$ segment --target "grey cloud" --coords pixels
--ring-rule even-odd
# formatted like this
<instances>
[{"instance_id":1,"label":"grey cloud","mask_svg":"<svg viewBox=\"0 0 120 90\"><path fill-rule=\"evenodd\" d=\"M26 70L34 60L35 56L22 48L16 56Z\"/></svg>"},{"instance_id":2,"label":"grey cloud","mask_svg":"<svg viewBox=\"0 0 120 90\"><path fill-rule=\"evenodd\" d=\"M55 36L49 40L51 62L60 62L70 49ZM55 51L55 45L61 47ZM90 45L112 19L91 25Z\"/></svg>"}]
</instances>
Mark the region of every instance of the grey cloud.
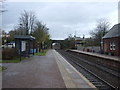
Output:
<instances>
[{"instance_id":1,"label":"grey cloud","mask_svg":"<svg viewBox=\"0 0 120 90\"><path fill-rule=\"evenodd\" d=\"M12 25L18 24L17 23L17 21L20 14L23 10L30 10L35 11L36 14L39 20L40 20L47 24L47 25L50 29L50 33L52 38L63 38L67 37L71 32L73 35L76 30L78 34L78 36L83 36L81 35L86 34L87 37L89 35L89 31L94 28L96 20L100 18L106 17L104 18L106 18L110 17L112 12L114 12L117 8L117 3L113 3L105 2L106 3L92 2L93 3L89 2L84 3L82 2L72 3L68 2L64 3L50 2L51 3L46 2L46 3L41 2L35 3L31 2L33 3L26 2L22 3L14 3L10 2L12 3L6 3L9 5L7 6L8 12L5 12L4 15L3 20L4 18L4 28L7 29L8 29L8 26L10 26L9 31L12 27ZM12 24L11 27L9 24Z\"/></svg>"}]
</instances>

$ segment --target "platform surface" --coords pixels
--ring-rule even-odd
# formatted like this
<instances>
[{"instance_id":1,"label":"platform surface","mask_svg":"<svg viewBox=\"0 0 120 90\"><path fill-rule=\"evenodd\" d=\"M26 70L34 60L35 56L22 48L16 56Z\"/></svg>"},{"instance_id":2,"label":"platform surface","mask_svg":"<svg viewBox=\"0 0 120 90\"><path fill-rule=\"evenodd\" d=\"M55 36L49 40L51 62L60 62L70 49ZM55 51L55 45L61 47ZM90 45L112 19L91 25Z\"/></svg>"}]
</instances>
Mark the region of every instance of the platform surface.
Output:
<instances>
[{"instance_id":1,"label":"platform surface","mask_svg":"<svg viewBox=\"0 0 120 90\"><path fill-rule=\"evenodd\" d=\"M72 50L70 51L81 53L88 55L94 56L106 59L110 59L115 61L119 61L120 63L120 57L115 56L111 56L103 54L101 54L90 52L83 51L77 50Z\"/></svg>"},{"instance_id":2,"label":"platform surface","mask_svg":"<svg viewBox=\"0 0 120 90\"><path fill-rule=\"evenodd\" d=\"M49 50L46 55L47 56L34 56L30 58L19 63L3 64L4 67L5 65L8 69L4 70L2 74L2 80L3 88L95 88L95 86L91 83L80 73L70 64L57 52L54 50Z\"/></svg>"}]
</instances>

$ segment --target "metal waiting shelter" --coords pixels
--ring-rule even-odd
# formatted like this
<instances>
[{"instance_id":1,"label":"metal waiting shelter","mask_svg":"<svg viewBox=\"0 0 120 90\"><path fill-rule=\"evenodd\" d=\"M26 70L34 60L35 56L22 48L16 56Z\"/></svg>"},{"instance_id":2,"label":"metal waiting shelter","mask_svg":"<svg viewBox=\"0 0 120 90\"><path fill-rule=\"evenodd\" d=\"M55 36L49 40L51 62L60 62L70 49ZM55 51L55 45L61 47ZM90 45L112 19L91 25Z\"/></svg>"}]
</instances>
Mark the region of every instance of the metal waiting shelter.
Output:
<instances>
[{"instance_id":1,"label":"metal waiting shelter","mask_svg":"<svg viewBox=\"0 0 120 90\"><path fill-rule=\"evenodd\" d=\"M15 40L15 47L18 52L20 56L20 61L21 59L21 57L30 57L30 54L33 54L34 56L34 45L35 37L28 35L16 35L18 36L14 36Z\"/></svg>"}]
</instances>

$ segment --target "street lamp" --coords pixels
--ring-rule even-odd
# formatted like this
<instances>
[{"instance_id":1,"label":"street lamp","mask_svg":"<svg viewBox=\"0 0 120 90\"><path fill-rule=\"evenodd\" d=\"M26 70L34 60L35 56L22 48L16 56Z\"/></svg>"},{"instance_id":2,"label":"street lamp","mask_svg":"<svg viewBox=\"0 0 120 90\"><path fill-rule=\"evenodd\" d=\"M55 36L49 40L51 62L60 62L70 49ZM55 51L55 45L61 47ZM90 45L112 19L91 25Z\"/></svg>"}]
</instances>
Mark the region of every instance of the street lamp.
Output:
<instances>
[{"instance_id":1,"label":"street lamp","mask_svg":"<svg viewBox=\"0 0 120 90\"><path fill-rule=\"evenodd\" d=\"M22 36L22 24L20 24L20 33Z\"/></svg>"},{"instance_id":2,"label":"street lamp","mask_svg":"<svg viewBox=\"0 0 120 90\"><path fill-rule=\"evenodd\" d=\"M37 42L37 50L38 48L37 52L39 53L39 49L40 45L39 47L39 42Z\"/></svg>"},{"instance_id":3,"label":"street lamp","mask_svg":"<svg viewBox=\"0 0 120 90\"><path fill-rule=\"evenodd\" d=\"M42 41L42 52L44 52L44 41Z\"/></svg>"}]
</instances>

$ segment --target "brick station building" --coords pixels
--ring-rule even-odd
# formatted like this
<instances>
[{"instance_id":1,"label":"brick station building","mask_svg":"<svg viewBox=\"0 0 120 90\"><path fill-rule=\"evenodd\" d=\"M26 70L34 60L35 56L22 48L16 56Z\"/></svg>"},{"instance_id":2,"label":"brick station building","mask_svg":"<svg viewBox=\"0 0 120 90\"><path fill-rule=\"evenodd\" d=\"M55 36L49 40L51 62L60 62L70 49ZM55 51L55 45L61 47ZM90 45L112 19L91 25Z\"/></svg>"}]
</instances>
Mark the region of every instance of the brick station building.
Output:
<instances>
[{"instance_id":1,"label":"brick station building","mask_svg":"<svg viewBox=\"0 0 120 90\"><path fill-rule=\"evenodd\" d=\"M109 54L107 55L120 56L120 23L115 25L110 29L110 30L103 38L103 47L104 53Z\"/></svg>"}]
</instances>

